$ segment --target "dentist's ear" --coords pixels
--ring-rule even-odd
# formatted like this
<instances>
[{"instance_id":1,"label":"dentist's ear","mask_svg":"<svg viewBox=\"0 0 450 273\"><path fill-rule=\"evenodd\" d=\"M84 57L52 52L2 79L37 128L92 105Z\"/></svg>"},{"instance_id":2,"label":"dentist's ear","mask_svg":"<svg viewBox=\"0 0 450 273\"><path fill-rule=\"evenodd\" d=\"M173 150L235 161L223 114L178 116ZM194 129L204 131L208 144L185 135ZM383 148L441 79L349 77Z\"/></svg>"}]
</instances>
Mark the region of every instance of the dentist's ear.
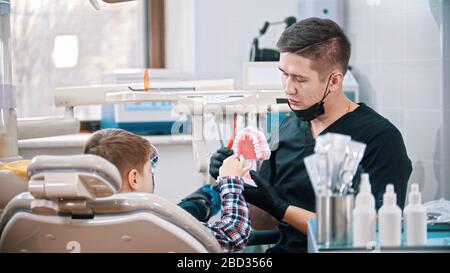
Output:
<instances>
[{"instance_id":1,"label":"dentist's ear","mask_svg":"<svg viewBox=\"0 0 450 273\"><path fill-rule=\"evenodd\" d=\"M128 178L127 180L129 188L133 191L134 191L138 190L139 186L137 179L137 177L138 171L136 169L132 169L128 174Z\"/></svg>"},{"instance_id":2,"label":"dentist's ear","mask_svg":"<svg viewBox=\"0 0 450 273\"><path fill-rule=\"evenodd\" d=\"M341 89L343 85L344 76L341 71L336 71L335 73L334 71L330 77L329 90L332 92L336 91Z\"/></svg>"}]
</instances>

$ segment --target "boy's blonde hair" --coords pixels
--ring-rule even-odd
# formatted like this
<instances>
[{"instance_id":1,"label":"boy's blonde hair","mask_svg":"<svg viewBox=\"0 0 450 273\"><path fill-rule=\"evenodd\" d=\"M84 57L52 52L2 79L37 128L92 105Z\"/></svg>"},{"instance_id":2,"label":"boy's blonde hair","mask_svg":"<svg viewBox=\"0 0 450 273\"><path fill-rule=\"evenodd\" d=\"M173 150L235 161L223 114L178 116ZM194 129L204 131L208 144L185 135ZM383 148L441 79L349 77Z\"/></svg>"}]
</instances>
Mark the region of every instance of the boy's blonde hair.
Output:
<instances>
[{"instance_id":1,"label":"boy's blonde hair","mask_svg":"<svg viewBox=\"0 0 450 273\"><path fill-rule=\"evenodd\" d=\"M143 169L145 164L155 152L152 147L149 141L142 137L121 129L105 129L98 131L91 136L84 147L84 154L92 154L100 156L106 159L115 165L118 169L123 179L131 169L137 169L139 173L143 174Z\"/></svg>"}]
</instances>

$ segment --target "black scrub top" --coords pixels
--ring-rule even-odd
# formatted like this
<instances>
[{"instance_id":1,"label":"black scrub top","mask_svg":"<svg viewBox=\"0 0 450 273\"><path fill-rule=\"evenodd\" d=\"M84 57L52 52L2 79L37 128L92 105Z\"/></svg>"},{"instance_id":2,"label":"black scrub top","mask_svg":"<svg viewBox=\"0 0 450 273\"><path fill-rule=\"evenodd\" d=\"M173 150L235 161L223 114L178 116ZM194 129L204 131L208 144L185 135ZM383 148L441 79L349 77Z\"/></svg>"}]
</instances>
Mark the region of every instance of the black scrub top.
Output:
<instances>
[{"instance_id":1,"label":"black scrub top","mask_svg":"<svg viewBox=\"0 0 450 273\"><path fill-rule=\"evenodd\" d=\"M401 134L394 125L365 104L360 103L358 108L340 118L323 131L321 135L328 133L337 133L351 136L352 140L362 142L367 145L360 165L363 171L368 173L377 209L381 207L386 185L390 183L394 185L398 205L403 208L405 200L407 185L412 169ZM292 205L315 212L315 194L303 161L305 157L314 153L315 140L312 136L310 128L310 122L299 120L295 115L291 115L282 122L278 131L271 135L270 144L272 152L270 159L262 163L259 173L264 177L270 180L279 195ZM278 225L281 232L281 237L279 241L269 252L304 252L307 248L307 236L284 222L280 221ZM356 192L358 185L356 182L355 188Z\"/></svg>"}]
</instances>

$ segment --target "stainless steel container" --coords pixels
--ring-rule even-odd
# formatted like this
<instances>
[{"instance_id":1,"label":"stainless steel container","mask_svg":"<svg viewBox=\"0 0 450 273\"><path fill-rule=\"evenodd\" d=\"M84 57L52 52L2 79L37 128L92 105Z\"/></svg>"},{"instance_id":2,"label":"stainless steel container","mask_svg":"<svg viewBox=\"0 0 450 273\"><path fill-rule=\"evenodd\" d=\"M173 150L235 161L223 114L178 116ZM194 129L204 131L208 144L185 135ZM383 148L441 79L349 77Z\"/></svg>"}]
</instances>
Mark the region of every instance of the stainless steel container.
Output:
<instances>
[{"instance_id":1,"label":"stainless steel container","mask_svg":"<svg viewBox=\"0 0 450 273\"><path fill-rule=\"evenodd\" d=\"M352 212L354 205L354 197L351 193L350 195L342 195L316 196L317 229L317 240L319 244L332 245L347 245L352 243Z\"/></svg>"}]
</instances>

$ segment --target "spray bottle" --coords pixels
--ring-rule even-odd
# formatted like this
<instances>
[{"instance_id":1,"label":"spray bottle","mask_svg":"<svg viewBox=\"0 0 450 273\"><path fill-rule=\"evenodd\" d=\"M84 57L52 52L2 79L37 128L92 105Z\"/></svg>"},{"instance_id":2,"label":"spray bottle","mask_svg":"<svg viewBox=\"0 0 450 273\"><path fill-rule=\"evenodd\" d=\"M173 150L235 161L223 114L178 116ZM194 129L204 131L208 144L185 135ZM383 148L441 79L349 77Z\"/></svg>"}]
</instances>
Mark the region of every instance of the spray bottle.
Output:
<instances>
[{"instance_id":1,"label":"spray bottle","mask_svg":"<svg viewBox=\"0 0 450 273\"><path fill-rule=\"evenodd\" d=\"M353 243L355 247L366 247L371 242L375 242L376 226L376 220L375 201L373 196L371 192L371 186L369 180L369 176L366 172L361 175L361 181L359 194L357 196L355 202L355 207L353 211Z\"/></svg>"},{"instance_id":2,"label":"spray bottle","mask_svg":"<svg viewBox=\"0 0 450 273\"><path fill-rule=\"evenodd\" d=\"M411 246L416 245L425 245L427 240L427 236L426 211L425 207L421 203L421 194L419 191L418 184L412 184L411 189L409 195L408 204L404 210L405 224L405 232L406 244Z\"/></svg>"},{"instance_id":3,"label":"spray bottle","mask_svg":"<svg viewBox=\"0 0 450 273\"><path fill-rule=\"evenodd\" d=\"M386 191L383 197L383 204L378 213L379 215L379 240L381 246L400 246L401 242L401 211L400 207L396 203L396 195L394 191L394 187L391 183L386 186Z\"/></svg>"}]
</instances>

